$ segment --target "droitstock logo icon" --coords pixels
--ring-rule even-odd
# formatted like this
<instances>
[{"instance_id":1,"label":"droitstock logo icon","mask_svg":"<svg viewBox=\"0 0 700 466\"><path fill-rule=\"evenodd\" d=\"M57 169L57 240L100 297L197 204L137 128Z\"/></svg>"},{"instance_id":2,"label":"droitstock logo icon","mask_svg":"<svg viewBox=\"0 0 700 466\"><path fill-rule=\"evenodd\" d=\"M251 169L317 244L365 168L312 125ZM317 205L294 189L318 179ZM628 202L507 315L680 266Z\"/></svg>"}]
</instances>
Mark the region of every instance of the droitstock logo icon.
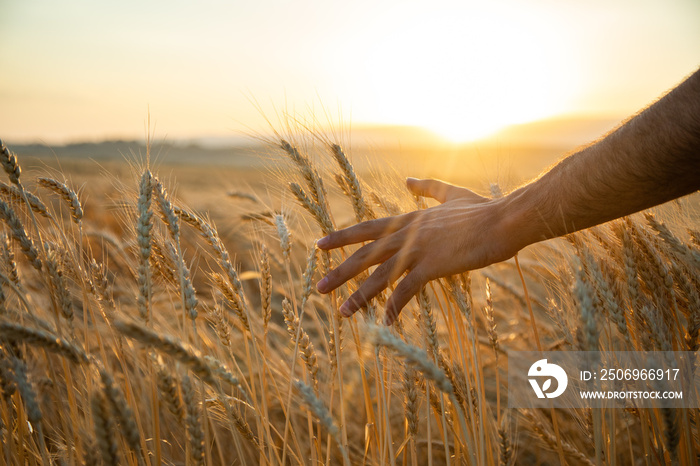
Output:
<instances>
[{"instance_id":1,"label":"droitstock logo icon","mask_svg":"<svg viewBox=\"0 0 700 466\"><path fill-rule=\"evenodd\" d=\"M568 377L565 371L559 366L555 364L547 362L547 359L542 359L535 362L530 368L528 372L529 381L538 398L555 398L561 395L565 390L568 384ZM552 384L552 379L557 380L557 385L555 391L549 392ZM540 387L539 379L544 379Z\"/></svg>"}]
</instances>

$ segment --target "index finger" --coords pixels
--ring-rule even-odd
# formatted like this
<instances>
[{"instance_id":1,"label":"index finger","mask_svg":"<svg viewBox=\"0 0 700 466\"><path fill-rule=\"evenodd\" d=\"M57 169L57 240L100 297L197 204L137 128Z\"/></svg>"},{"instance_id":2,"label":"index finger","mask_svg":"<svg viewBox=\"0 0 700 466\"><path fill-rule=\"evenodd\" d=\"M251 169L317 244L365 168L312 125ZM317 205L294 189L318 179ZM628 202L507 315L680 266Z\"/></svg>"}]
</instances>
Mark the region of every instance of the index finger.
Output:
<instances>
[{"instance_id":1,"label":"index finger","mask_svg":"<svg viewBox=\"0 0 700 466\"><path fill-rule=\"evenodd\" d=\"M376 219L363 222L344 229L333 232L325 237L318 240L316 244L320 249L327 250L336 248L365 241L374 240L392 233L399 230L412 221L419 212L417 211L395 216Z\"/></svg>"}]
</instances>

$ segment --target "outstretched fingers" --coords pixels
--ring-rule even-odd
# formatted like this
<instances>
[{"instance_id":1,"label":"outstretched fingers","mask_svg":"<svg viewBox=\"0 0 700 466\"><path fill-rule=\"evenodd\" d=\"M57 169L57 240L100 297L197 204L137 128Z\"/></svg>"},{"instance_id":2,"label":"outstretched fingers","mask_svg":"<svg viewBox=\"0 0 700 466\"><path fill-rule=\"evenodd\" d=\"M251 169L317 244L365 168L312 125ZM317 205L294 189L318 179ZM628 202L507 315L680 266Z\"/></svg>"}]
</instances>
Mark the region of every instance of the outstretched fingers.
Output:
<instances>
[{"instance_id":1,"label":"outstretched fingers","mask_svg":"<svg viewBox=\"0 0 700 466\"><path fill-rule=\"evenodd\" d=\"M399 278L405 271L407 267L405 262L402 257L395 255L380 265L343 304L338 311L345 317L349 317L358 310L367 306L369 302Z\"/></svg>"},{"instance_id":2,"label":"outstretched fingers","mask_svg":"<svg viewBox=\"0 0 700 466\"><path fill-rule=\"evenodd\" d=\"M401 311L406 305L412 297L416 295L425 284L427 282L418 268L414 268L401 280L388 300L386 306L386 310L384 320L384 324L388 326L392 325Z\"/></svg>"},{"instance_id":3,"label":"outstretched fingers","mask_svg":"<svg viewBox=\"0 0 700 466\"><path fill-rule=\"evenodd\" d=\"M396 235L390 235L364 245L356 251L348 258L337 267L329 272L324 278L317 283L317 290L322 293L329 293L341 285L370 267L388 259L395 253L398 248Z\"/></svg>"},{"instance_id":4,"label":"outstretched fingers","mask_svg":"<svg viewBox=\"0 0 700 466\"><path fill-rule=\"evenodd\" d=\"M397 231L402 228L413 220L417 212L411 212L401 215L371 220L357 224L347 228L333 232L317 241L317 246L324 250L329 250L348 245L377 239Z\"/></svg>"}]
</instances>

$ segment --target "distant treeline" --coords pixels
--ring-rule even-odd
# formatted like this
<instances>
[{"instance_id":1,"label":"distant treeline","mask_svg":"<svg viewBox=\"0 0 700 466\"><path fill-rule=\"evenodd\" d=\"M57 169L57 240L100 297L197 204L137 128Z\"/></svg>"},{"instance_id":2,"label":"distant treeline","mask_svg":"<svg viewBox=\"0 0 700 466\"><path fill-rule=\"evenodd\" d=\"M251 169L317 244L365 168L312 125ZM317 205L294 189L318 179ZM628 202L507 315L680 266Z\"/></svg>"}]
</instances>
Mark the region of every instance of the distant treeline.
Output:
<instances>
[{"instance_id":1,"label":"distant treeline","mask_svg":"<svg viewBox=\"0 0 700 466\"><path fill-rule=\"evenodd\" d=\"M146 143L138 141L116 140L114 141L72 143L64 145L50 145L37 143L29 144L16 144L8 143L8 147L14 152L20 156L63 159L67 158L105 160L131 160L145 158L147 151ZM242 165L249 166L254 163L260 163L255 154L260 151L253 147L236 146L232 147L206 147L196 144L166 143L153 143L150 148L150 159L166 163L184 164L191 163L209 163L219 165Z\"/></svg>"}]
</instances>

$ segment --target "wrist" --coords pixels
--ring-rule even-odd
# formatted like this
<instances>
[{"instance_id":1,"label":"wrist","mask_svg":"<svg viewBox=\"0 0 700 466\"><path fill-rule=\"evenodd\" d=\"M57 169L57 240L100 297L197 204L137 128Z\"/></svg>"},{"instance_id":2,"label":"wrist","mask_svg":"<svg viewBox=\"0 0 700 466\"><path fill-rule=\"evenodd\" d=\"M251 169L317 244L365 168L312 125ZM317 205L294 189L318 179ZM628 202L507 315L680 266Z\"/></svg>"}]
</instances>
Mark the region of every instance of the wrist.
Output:
<instances>
[{"instance_id":1,"label":"wrist","mask_svg":"<svg viewBox=\"0 0 700 466\"><path fill-rule=\"evenodd\" d=\"M550 224L543 216L544 211L537 198L537 188L533 182L510 193L500 201L500 228L516 248L516 252L530 245L558 235L550 228Z\"/></svg>"}]
</instances>

